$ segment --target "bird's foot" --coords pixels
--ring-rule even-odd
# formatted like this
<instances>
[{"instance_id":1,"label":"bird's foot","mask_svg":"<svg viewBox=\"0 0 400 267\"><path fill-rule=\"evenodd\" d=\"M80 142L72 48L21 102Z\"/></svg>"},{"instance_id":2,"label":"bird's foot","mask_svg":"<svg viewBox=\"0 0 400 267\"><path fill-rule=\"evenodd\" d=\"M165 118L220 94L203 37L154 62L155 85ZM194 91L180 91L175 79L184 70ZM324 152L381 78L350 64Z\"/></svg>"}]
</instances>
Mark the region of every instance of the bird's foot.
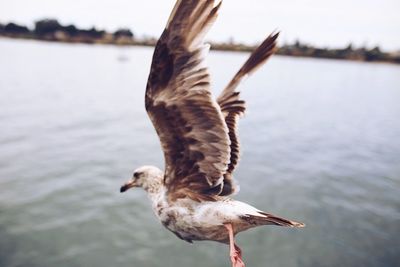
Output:
<instances>
[{"instance_id":1,"label":"bird's foot","mask_svg":"<svg viewBox=\"0 0 400 267\"><path fill-rule=\"evenodd\" d=\"M233 226L230 224L226 224L224 225L228 231L229 235L230 247L230 256L232 264L232 267L245 267L245 265L242 258L242 253L240 248L236 245L234 241Z\"/></svg>"},{"instance_id":2,"label":"bird's foot","mask_svg":"<svg viewBox=\"0 0 400 267\"><path fill-rule=\"evenodd\" d=\"M231 257L232 267L245 267L245 265L242 259L241 255L241 251L239 250L234 250L234 252L230 255Z\"/></svg>"}]
</instances>

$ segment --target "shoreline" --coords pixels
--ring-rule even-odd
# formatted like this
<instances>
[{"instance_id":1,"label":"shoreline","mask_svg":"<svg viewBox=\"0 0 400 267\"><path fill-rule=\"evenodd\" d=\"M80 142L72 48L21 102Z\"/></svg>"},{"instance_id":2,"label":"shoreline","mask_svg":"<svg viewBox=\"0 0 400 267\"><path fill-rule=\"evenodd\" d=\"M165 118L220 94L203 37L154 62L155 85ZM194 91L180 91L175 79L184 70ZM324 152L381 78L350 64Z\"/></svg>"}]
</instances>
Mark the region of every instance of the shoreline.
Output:
<instances>
[{"instance_id":1,"label":"shoreline","mask_svg":"<svg viewBox=\"0 0 400 267\"><path fill-rule=\"evenodd\" d=\"M99 44L125 46L137 46L154 47L158 39L151 37L146 37L138 38L128 29L121 28L113 33L108 32L94 28L88 29L80 29L72 25L63 26L53 19L46 19L35 22L35 29L30 29L25 26L18 25L14 23L0 24L0 37L6 38L26 40L33 40L51 42L68 43ZM370 62L400 64L400 51L396 52L383 52L378 46L371 49L363 47L356 48L350 43L347 47L341 48L324 48L316 47L296 41L294 44L285 44L277 48L275 54L278 55L295 57L345 60L361 62ZM258 45L249 45L235 42L232 40L228 42L209 42L213 51L244 52L252 52Z\"/></svg>"},{"instance_id":2,"label":"shoreline","mask_svg":"<svg viewBox=\"0 0 400 267\"><path fill-rule=\"evenodd\" d=\"M150 43L146 41L136 41L129 43L124 43L97 41L75 41L67 40L69 41L53 40L39 38L15 36L8 36L0 34L0 38L27 41L31 40L33 41L53 43L72 44L100 45L114 46L127 47L155 47L155 43ZM289 54L280 52L281 47L279 47L275 54L276 55L287 57L302 58L322 59L329 60L348 61L352 62L375 63L400 64L400 60L393 61L391 60L366 60L354 58L327 57L301 54ZM223 52L246 53L251 53L255 47L251 46L247 46L244 48L237 48L233 47L223 48L217 46L219 45L214 43L210 42L211 46L210 51Z\"/></svg>"}]
</instances>

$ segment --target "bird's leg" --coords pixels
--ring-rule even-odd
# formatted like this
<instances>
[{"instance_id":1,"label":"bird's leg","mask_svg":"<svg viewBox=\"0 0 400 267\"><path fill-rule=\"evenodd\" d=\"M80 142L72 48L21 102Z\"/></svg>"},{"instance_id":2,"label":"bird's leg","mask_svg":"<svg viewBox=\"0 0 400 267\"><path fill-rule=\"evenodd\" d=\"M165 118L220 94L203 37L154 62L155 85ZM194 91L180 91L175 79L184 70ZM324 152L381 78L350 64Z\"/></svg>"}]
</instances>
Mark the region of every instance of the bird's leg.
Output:
<instances>
[{"instance_id":1,"label":"bird's leg","mask_svg":"<svg viewBox=\"0 0 400 267\"><path fill-rule=\"evenodd\" d=\"M234 233L232 224L228 223L230 224L224 224L225 228L228 230L230 247L230 254L232 265L232 267L245 267L245 265L242 259L242 253L240 248L235 244L234 237Z\"/></svg>"}]
</instances>

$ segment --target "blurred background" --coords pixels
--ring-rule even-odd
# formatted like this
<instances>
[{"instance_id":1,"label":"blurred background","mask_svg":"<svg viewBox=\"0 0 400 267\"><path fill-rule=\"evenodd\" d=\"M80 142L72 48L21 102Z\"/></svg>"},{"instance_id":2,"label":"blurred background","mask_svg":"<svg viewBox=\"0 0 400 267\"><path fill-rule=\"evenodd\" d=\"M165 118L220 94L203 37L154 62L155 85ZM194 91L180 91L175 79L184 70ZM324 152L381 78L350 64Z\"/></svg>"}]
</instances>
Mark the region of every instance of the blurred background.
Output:
<instances>
[{"instance_id":1,"label":"blurred background","mask_svg":"<svg viewBox=\"0 0 400 267\"><path fill-rule=\"evenodd\" d=\"M121 196L118 187L130 177L136 167L147 164L163 167L163 158L158 138L144 109L144 94L155 40L162 31L175 1L104 0L100 1L0 0L0 266L60 267L83 266L229 266L228 247L219 243L199 242L191 245L180 240L163 228L154 215L144 192L137 189ZM225 0L219 18L207 38L223 51L211 51L208 60L213 82L214 95L218 95L249 55L247 51L276 29L281 30L279 53L240 87L249 110L239 123L243 157L235 176L242 188L236 198L268 212L306 223L305 229L287 229L275 227L262 227L237 235L247 266L396 266L400 261L400 122L400 65L387 62L397 62L400 49L398 1L318 1L314 0L250 1Z\"/></svg>"}]
</instances>

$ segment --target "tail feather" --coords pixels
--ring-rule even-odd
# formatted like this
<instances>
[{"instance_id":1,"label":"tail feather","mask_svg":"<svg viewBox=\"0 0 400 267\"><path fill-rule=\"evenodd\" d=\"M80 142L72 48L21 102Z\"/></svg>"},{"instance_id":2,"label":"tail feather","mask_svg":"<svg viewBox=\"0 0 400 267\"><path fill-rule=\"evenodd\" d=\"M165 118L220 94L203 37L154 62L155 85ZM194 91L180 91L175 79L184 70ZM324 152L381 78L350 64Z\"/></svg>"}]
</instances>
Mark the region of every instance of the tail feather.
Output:
<instances>
[{"instance_id":1,"label":"tail feather","mask_svg":"<svg viewBox=\"0 0 400 267\"><path fill-rule=\"evenodd\" d=\"M286 219L270 214L262 212L259 212L260 216L252 215L248 214L242 217L244 220L253 225L275 225L287 227L293 227L300 228L305 227L305 224L299 222L293 221Z\"/></svg>"}]
</instances>

